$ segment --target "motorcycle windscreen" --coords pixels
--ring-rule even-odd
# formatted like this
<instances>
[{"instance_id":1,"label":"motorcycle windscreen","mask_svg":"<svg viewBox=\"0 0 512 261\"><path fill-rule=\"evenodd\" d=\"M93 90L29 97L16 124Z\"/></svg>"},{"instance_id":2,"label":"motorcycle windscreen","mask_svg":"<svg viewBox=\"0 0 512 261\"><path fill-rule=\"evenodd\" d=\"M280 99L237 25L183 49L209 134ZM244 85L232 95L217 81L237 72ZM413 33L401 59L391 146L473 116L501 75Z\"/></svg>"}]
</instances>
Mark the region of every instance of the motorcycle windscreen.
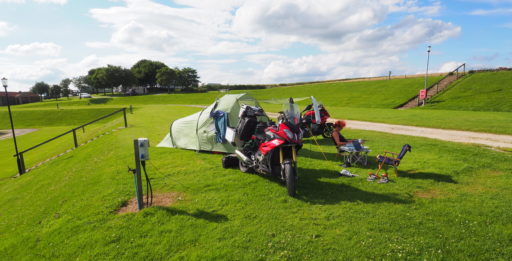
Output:
<instances>
[{"instance_id":1,"label":"motorcycle windscreen","mask_svg":"<svg viewBox=\"0 0 512 261\"><path fill-rule=\"evenodd\" d=\"M312 102L315 115L315 119L317 124L318 124L322 121L320 121L321 117L320 115L319 104L316 99L312 96L311 97Z\"/></svg>"},{"instance_id":2,"label":"motorcycle windscreen","mask_svg":"<svg viewBox=\"0 0 512 261\"><path fill-rule=\"evenodd\" d=\"M283 112L286 118L293 124L298 125L300 120L300 110L297 104L293 103L285 103L283 106Z\"/></svg>"}]
</instances>

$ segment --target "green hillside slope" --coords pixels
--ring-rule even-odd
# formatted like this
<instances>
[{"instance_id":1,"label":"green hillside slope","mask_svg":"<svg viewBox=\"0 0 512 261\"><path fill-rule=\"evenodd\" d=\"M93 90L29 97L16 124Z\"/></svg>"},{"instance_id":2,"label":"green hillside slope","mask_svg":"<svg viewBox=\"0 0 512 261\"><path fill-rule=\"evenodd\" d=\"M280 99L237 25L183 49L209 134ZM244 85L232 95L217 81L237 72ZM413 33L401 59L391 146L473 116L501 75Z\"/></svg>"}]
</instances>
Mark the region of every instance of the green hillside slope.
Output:
<instances>
[{"instance_id":1,"label":"green hillside slope","mask_svg":"<svg viewBox=\"0 0 512 261\"><path fill-rule=\"evenodd\" d=\"M498 72L487 72L471 74L455 84L443 93L433 99L431 103L427 107L431 109L469 110L478 111L493 111L512 112L512 71L502 71Z\"/></svg>"},{"instance_id":2,"label":"green hillside slope","mask_svg":"<svg viewBox=\"0 0 512 261\"><path fill-rule=\"evenodd\" d=\"M424 78L406 78L400 79L348 82L318 83L257 90L241 90L231 91L228 93L249 93L259 100L284 99L291 97L305 97L314 96L320 101L329 106L357 107L374 108L393 108L401 104L417 94L418 90L422 88L424 83ZM99 98L63 101L57 101L61 107L73 107L85 105L106 105L108 106L117 105L178 104L201 104L205 105L210 104L217 98L227 93L213 91L205 93L183 93L137 96L129 97ZM18 108L38 108L45 107L54 108L56 101L46 101L45 102L16 106ZM429 78L429 82L433 83L441 78L437 76Z\"/></svg>"}]
</instances>

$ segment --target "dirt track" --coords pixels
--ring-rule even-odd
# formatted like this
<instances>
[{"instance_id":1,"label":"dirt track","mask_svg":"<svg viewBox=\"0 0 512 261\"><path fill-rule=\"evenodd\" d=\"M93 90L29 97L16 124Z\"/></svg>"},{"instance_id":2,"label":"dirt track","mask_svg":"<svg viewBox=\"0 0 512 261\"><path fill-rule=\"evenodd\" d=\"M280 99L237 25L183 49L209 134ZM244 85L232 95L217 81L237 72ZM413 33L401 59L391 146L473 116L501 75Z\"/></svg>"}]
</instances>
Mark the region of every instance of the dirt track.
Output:
<instances>
[{"instance_id":1,"label":"dirt track","mask_svg":"<svg viewBox=\"0 0 512 261\"><path fill-rule=\"evenodd\" d=\"M398 125L357 121L347 120L347 128L367 130L385 132L389 133L414 136L423 137L447 141L463 143L470 143L501 148L512 148L512 135L500 135L496 134L472 132L468 131L449 130L429 128Z\"/></svg>"},{"instance_id":2,"label":"dirt track","mask_svg":"<svg viewBox=\"0 0 512 261\"><path fill-rule=\"evenodd\" d=\"M512 135L502 135L486 133L473 132L467 131L449 130L430 128L409 126L378 123L350 120L346 120L347 128L351 129L355 129L375 131L390 133L395 134L422 137L454 142L465 143L469 143L488 146L498 148L512 148ZM277 113L266 113L271 117L277 117ZM329 121L333 122L337 119L329 119Z\"/></svg>"},{"instance_id":3,"label":"dirt track","mask_svg":"<svg viewBox=\"0 0 512 261\"><path fill-rule=\"evenodd\" d=\"M39 129L15 129L15 132L16 136L20 136L31 132L37 131ZM0 130L0 140L11 138L12 138L12 135L11 130Z\"/></svg>"}]
</instances>

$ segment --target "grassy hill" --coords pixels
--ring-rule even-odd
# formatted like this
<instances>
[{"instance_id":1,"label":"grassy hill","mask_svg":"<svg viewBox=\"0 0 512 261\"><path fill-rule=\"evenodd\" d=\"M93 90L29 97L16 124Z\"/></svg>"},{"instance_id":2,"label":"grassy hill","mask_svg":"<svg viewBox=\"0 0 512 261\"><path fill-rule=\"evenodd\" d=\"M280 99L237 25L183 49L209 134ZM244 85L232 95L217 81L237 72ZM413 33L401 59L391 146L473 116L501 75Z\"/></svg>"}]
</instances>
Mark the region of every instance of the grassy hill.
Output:
<instances>
[{"instance_id":1,"label":"grassy hill","mask_svg":"<svg viewBox=\"0 0 512 261\"><path fill-rule=\"evenodd\" d=\"M78 126L93 120L109 113L115 110L114 108L91 108L69 109L59 109L61 110L54 109L42 108L35 110L18 110L16 106L16 110L12 113L16 128L33 128L53 126ZM9 114L5 111L0 111L0 129L9 129L10 127Z\"/></svg>"},{"instance_id":2,"label":"grassy hill","mask_svg":"<svg viewBox=\"0 0 512 261\"><path fill-rule=\"evenodd\" d=\"M291 96L296 98L314 96L320 101L329 106L358 107L383 108L392 108L417 94L418 90L422 88L424 82L423 78L412 78L384 80L346 82L322 83L299 85L257 90L240 90L230 91L230 93L249 93L259 100L285 99ZM58 102L62 108L87 105L91 106L98 105L113 106L159 104L198 104L209 105L217 98L225 94L221 92L213 91L205 93L178 93L169 95L165 94L127 97L110 97L76 100L48 101L41 103L36 103L17 106L17 108L55 108ZM440 78L439 76L429 77L429 82L433 83Z\"/></svg>"},{"instance_id":3,"label":"grassy hill","mask_svg":"<svg viewBox=\"0 0 512 261\"><path fill-rule=\"evenodd\" d=\"M459 81L444 92L434 98L426 108L430 109L457 110L488 111L512 112L512 71L500 71L496 72L486 72L470 74Z\"/></svg>"},{"instance_id":4,"label":"grassy hill","mask_svg":"<svg viewBox=\"0 0 512 261\"><path fill-rule=\"evenodd\" d=\"M424 79L420 78L408 78L404 79L383 80L371 81L349 82L332 83L310 84L295 86L274 88L263 90L254 90L246 91L260 100L270 100L274 98L286 98L291 96L296 97L305 97L314 96L321 102L328 106L345 107L384 108L394 108L417 94L418 90L421 89L424 83ZM441 77L430 77L429 82L433 83Z\"/></svg>"},{"instance_id":5,"label":"grassy hill","mask_svg":"<svg viewBox=\"0 0 512 261\"><path fill-rule=\"evenodd\" d=\"M215 260L342 259L437 259L458 260L473 256L483 259L508 259L512 254L511 238L512 194L508 192L512 183L510 155L475 146L374 132L346 130L346 137L364 137L372 150L371 157L385 150L397 151L406 142L414 147L400 165L400 177L385 185L367 182L364 176L377 168L372 160L370 166L350 168L359 178L339 178L336 172L340 170L330 140L321 140L318 146L308 140L299 154L299 181L297 198L287 197L285 188L273 179L221 168L221 155L154 147L167 132L171 120L196 112L199 108L159 105L140 105L134 115L129 115L130 127L102 137L19 178L0 178L0 254L4 260L106 259L127 260L188 259ZM177 193L176 201L171 206L150 208L138 213L118 215L115 211L134 196L133 179L126 166L133 166L133 138L148 137L152 144L148 169L156 193ZM2 166L14 163L12 157L0 151ZM0 150L12 142L0 140ZM19 138L26 140L35 132ZM62 127L43 127L42 130Z\"/></svg>"}]
</instances>

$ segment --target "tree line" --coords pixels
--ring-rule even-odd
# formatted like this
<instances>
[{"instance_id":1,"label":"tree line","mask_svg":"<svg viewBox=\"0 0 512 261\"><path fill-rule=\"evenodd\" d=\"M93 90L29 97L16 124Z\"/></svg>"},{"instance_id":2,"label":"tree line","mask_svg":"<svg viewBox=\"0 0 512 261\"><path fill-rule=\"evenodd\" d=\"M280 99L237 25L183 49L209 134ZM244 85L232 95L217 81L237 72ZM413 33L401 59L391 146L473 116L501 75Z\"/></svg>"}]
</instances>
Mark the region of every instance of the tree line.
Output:
<instances>
[{"instance_id":1,"label":"tree line","mask_svg":"<svg viewBox=\"0 0 512 261\"><path fill-rule=\"evenodd\" d=\"M134 64L130 69L112 65L90 69L87 75L64 79L58 84L50 85L44 82L36 82L31 91L38 94L56 98L61 96L68 97L71 93L69 84L73 83L77 89L81 92L93 93L101 90L105 93L108 88L113 92L115 87L122 86L123 93L129 88L135 86L143 86L151 88L157 87L166 88L169 93L171 88L178 86L185 88L197 87L199 82L199 77L196 70L189 67L179 68L177 67L171 68L161 62L144 59Z\"/></svg>"}]
</instances>

